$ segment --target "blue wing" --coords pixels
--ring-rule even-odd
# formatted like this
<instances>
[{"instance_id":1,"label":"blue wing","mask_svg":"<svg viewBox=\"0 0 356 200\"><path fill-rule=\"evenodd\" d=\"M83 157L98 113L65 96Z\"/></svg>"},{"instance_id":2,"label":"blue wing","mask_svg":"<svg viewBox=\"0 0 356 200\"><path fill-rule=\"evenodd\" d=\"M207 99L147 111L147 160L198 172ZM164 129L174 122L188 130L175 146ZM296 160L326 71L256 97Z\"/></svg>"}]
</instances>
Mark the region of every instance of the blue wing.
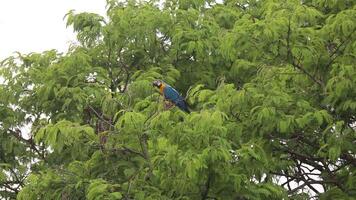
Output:
<instances>
[{"instance_id":1,"label":"blue wing","mask_svg":"<svg viewBox=\"0 0 356 200\"><path fill-rule=\"evenodd\" d=\"M171 101L176 104L180 101L183 100L183 99L176 90L172 87L168 85L167 84L163 91L164 95L165 98Z\"/></svg>"},{"instance_id":2,"label":"blue wing","mask_svg":"<svg viewBox=\"0 0 356 200\"><path fill-rule=\"evenodd\" d=\"M172 102L178 107L182 110L188 113L190 113L188 106L186 102L182 96L172 87L168 85L167 84L163 91L164 95L164 97Z\"/></svg>"}]
</instances>

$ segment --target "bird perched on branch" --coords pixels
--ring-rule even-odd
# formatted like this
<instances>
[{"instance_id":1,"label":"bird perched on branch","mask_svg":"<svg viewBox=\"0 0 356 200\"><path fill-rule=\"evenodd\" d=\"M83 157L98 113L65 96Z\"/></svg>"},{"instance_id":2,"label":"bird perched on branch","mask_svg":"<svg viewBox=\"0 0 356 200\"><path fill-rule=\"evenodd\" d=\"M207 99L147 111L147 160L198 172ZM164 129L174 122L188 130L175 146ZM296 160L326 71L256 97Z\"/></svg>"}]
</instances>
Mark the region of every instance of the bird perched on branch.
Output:
<instances>
[{"instance_id":1,"label":"bird perched on branch","mask_svg":"<svg viewBox=\"0 0 356 200\"><path fill-rule=\"evenodd\" d=\"M164 96L165 100L167 100L176 106L183 111L190 113L190 110L188 109L188 105L184 98L177 92L174 88L160 80L156 80L154 81L153 82L153 86L158 88L160 92L160 94Z\"/></svg>"}]
</instances>

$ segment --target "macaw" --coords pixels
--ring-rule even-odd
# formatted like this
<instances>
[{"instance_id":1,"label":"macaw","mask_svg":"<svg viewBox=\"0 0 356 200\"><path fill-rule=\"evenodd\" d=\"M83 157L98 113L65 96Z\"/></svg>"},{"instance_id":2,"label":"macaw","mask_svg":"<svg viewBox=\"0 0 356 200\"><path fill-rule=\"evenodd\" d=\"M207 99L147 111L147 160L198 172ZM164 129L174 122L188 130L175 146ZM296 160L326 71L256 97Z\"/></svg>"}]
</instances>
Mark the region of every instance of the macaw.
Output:
<instances>
[{"instance_id":1,"label":"macaw","mask_svg":"<svg viewBox=\"0 0 356 200\"><path fill-rule=\"evenodd\" d=\"M164 96L165 99L172 103L180 109L188 113L190 113L190 110L188 109L188 105L184 98L171 86L159 80L155 80L154 82L153 80L153 86L158 88L160 92L160 94Z\"/></svg>"}]
</instances>

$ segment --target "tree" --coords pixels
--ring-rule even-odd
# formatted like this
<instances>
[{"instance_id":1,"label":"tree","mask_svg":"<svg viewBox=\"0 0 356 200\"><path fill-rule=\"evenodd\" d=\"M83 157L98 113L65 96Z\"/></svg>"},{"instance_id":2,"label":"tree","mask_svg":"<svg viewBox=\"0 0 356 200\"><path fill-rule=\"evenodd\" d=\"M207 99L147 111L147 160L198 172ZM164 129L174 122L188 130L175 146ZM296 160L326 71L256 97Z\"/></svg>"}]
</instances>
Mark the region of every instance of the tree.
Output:
<instances>
[{"instance_id":1,"label":"tree","mask_svg":"<svg viewBox=\"0 0 356 200\"><path fill-rule=\"evenodd\" d=\"M3 198L14 199L243 199L311 199L353 199L356 194L356 132L356 66L356 6L355 1L293 0L284 1L268 0L226 0L222 2L197 0L140 1L131 0L123 1L108 0L107 20L98 14L69 12L66 16L68 26L73 26L80 44L71 47L66 55L53 50L25 55L19 54L2 61L1 76L5 79L1 85L0 150L0 193ZM165 111L161 98L150 83L156 79L162 79L184 93L194 112L187 114L175 108Z\"/></svg>"}]
</instances>

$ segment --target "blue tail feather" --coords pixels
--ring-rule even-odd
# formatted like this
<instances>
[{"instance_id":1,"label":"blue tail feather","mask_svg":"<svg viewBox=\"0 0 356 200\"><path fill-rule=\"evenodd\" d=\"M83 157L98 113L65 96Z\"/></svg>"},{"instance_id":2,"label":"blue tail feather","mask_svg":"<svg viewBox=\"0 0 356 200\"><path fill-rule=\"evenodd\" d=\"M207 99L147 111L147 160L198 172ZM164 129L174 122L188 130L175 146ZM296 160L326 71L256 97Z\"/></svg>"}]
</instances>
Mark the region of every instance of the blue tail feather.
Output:
<instances>
[{"instance_id":1,"label":"blue tail feather","mask_svg":"<svg viewBox=\"0 0 356 200\"><path fill-rule=\"evenodd\" d=\"M180 100L180 101L176 103L176 106L182 110L188 113L190 113L190 110L189 110L187 102L184 100Z\"/></svg>"}]
</instances>

